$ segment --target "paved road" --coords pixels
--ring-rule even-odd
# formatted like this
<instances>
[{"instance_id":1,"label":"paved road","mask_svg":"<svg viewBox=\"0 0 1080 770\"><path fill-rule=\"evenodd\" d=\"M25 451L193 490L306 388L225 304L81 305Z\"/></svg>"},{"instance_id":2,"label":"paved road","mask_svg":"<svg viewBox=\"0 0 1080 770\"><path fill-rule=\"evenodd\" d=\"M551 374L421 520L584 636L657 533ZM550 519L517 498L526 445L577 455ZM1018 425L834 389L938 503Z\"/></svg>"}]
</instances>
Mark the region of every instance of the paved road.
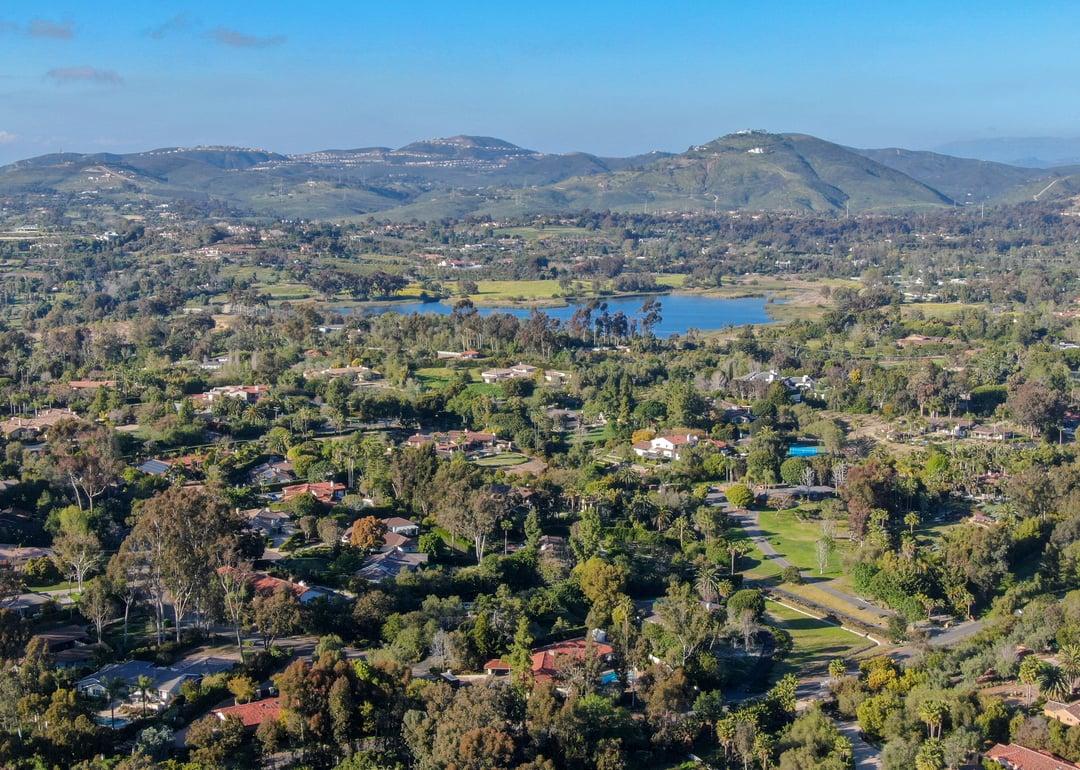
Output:
<instances>
[{"instance_id":1,"label":"paved road","mask_svg":"<svg viewBox=\"0 0 1080 770\"><path fill-rule=\"evenodd\" d=\"M880 751L861 737L856 722L840 723L836 726L842 734L850 740L853 748L855 770L878 770L882 766Z\"/></svg>"},{"instance_id":2,"label":"paved road","mask_svg":"<svg viewBox=\"0 0 1080 770\"><path fill-rule=\"evenodd\" d=\"M775 562L782 569L793 565L777 552L761 528L759 514L754 511L730 511L729 515L740 523L749 538L759 549L766 559ZM813 582L814 575L808 570L801 570L802 574L811 580L813 586L841 601L852 605L881 619L889 617L889 612L854 595L835 588L825 581Z\"/></svg>"}]
</instances>

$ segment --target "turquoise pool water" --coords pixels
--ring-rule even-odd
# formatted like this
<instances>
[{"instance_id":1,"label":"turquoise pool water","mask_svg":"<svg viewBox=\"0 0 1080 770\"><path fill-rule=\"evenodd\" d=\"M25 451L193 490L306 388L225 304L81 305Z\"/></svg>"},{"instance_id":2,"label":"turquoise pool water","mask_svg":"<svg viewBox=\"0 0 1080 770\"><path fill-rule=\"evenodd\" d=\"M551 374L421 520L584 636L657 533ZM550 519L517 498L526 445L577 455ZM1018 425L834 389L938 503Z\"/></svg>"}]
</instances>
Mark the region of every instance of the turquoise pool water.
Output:
<instances>
[{"instance_id":1,"label":"turquoise pool water","mask_svg":"<svg viewBox=\"0 0 1080 770\"><path fill-rule=\"evenodd\" d=\"M812 457L821 453L822 451L821 447L814 445L794 445L788 448L788 457Z\"/></svg>"}]
</instances>

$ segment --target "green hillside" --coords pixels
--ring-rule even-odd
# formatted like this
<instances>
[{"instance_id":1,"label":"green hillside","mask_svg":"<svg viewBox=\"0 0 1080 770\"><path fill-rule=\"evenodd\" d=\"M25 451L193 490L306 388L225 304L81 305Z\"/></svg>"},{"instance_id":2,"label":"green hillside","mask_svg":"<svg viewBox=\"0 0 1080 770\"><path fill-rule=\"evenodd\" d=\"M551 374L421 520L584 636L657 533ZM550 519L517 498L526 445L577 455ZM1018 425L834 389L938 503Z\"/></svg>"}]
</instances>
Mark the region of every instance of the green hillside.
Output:
<instances>
[{"instance_id":1,"label":"green hillside","mask_svg":"<svg viewBox=\"0 0 1080 770\"><path fill-rule=\"evenodd\" d=\"M994 201L1013 195L1015 191L1041 180L1046 184L1057 174L1052 170L1026 168L1000 163L962 158L930 152L908 150L897 148L853 150L879 163L899 171L943 193L958 203Z\"/></svg>"},{"instance_id":2,"label":"green hillside","mask_svg":"<svg viewBox=\"0 0 1080 770\"><path fill-rule=\"evenodd\" d=\"M986 201L1003 202L1075 195L1080 184L1067 170L1030 169L901 149L855 150L804 134L775 134L757 131L732 134L677 154L653 153L625 158L606 158L586 153L545 154L489 137L461 136L412 143L399 149L375 148L324 151L288 156L262 150L231 147L168 148L133 154L53 154L0 167L0 194L47 192L78 195L111 203L181 199L212 201L260 215L344 220L376 213L394 219L426 219L482 213L498 216L583 210L771 210L823 212L906 211Z\"/></svg>"}]
</instances>

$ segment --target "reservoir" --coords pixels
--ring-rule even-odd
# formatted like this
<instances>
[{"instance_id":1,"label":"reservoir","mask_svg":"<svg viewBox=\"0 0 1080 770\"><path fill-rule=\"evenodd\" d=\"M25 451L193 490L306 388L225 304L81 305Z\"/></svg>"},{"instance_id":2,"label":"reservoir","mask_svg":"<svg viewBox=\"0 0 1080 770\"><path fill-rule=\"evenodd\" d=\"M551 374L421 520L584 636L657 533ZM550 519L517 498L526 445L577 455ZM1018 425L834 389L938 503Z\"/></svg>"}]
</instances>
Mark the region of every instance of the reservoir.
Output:
<instances>
[{"instance_id":1,"label":"reservoir","mask_svg":"<svg viewBox=\"0 0 1080 770\"><path fill-rule=\"evenodd\" d=\"M684 335L689 329L712 331L750 324L762 324L771 322L765 297L725 298L694 294L668 294L654 296L660 302L662 319L653 332L660 337L668 337L675 334ZM361 305L341 312L379 314L393 312L404 314L415 313L449 315L453 309L453 301L413 301ZM634 296L598 300L607 305L607 312L612 315L621 312L632 319L641 317L640 308L649 297ZM543 312L564 324L570 320L576 310L587 302L572 302L564 306L538 308ZM509 314L522 319L528 318L534 308L524 306L506 307L491 307L477 306L477 311L484 316L499 313ZM598 307L593 314L594 319L602 312Z\"/></svg>"}]
</instances>

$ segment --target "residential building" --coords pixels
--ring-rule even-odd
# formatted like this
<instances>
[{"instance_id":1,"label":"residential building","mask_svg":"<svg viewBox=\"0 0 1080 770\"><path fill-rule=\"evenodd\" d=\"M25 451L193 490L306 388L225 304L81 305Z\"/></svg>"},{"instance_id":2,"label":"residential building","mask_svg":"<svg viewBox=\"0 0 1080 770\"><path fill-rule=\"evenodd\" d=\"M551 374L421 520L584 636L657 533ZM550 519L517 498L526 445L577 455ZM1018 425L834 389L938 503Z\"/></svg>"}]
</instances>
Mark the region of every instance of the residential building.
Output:
<instances>
[{"instance_id":1,"label":"residential building","mask_svg":"<svg viewBox=\"0 0 1080 770\"><path fill-rule=\"evenodd\" d=\"M567 661L579 662L586 659L586 655L595 655L604 663L610 662L615 650L611 645L601 642L591 642L582 637L534 648L531 653L531 664L530 668L534 682L542 682L551 681L557 678L561 668L565 666ZM484 664L484 671L491 676L498 676L510 674L511 666L501 659L493 659Z\"/></svg>"},{"instance_id":2,"label":"residential building","mask_svg":"<svg viewBox=\"0 0 1080 770\"><path fill-rule=\"evenodd\" d=\"M252 468L248 475L252 483L261 486L270 486L282 484L287 484L296 480L292 463L282 458L270 460Z\"/></svg>"},{"instance_id":3,"label":"residential building","mask_svg":"<svg viewBox=\"0 0 1080 770\"><path fill-rule=\"evenodd\" d=\"M519 363L507 368L495 368L483 371L480 378L487 384L493 384L509 380L516 379L530 378L536 375L538 368L527 364Z\"/></svg>"},{"instance_id":4,"label":"residential building","mask_svg":"<svg viewBox=\"0 0 1080 770\"><path fill-rule=\"evenodd\" d=\"M164 667L155 666L152 662L136 660L108 665L91 675L77 681L76 688L81 694L91 697L108 698L108 683L113 680L121 680L126 686L127 692L124 698L128 703L141 705L141 696L137 684L140 677L150 677L151 685L147 693L147 707L156 711L166 708L180 694L183 683L187 681L200 681L206 676L231 670L237 663L233 660L211 657L201 657Z\"/></svg>"},{"instance_id":5,"label":"residential building","mask_svg":"<svg viewBox=\"0 0 1080 770\"><path fill-rule=\"evenodd\" d=\"M736 390L746 397L758 397L763 395L771 385L778 382L784 386L791 400L796 402L801 401L804 394L813 391L816 382L808 375L790 376L784 376L774 369L765 371L755 371L736 379L733 384Z\"/></svg>"},{"instance_id":6,"label":"residential building","mask_svg":"<svg viewBox=\"0 0 1080 770\"><path fill-rule=\"evenodd\" d=\"M268 537L272 537L284 534L291 534L297 530L288 511L273 510L268 508L259 508L246 510L241 512L246 519L250 529L260 532Z\"/></svg>"},{"instance_id":7,"label":"residential building","mask_svg":"<svg viewBox=\"0 0 1080 770\"><path fill-rule=\"evenodd\" d=\"M1046 716L1056 720L1067 726L1071 727L1080 726L1080 701L1076 701L1067 704L1055 701L1047 701L1044 706L1043 711Z\"/></svg>"},{"instance_id":8,"label":"residential building","mask_svg":"<svg viewBox=\"0 0 1080 770\"><path fill-rule=\"evenodd\" d=\"M406 446L418 447L431 443L435 444L436 452L444 457L460 451L469 454L477 452L492 451L503 449L510 449L513 445L508 441L501 441L492 433L467 430L462 431L454 430L443 433L415 433L405 441Z\"/></svg>"},{"instance_id":9,"label":"residential building","mask_svg":"<svg viewBox=\"0 0 1080 770\"><path fill-rule=\"evenodd\" d=\"M241 385L239 386L219 386L203 393L191 396L191 400L198 405L208 406L223 398L231 398L244 401L249 404L257 403L262 398L269 394L270 385Z\"/></svg>"},{"instance_id":10,"label":"residential building","mask_svg":"<svg viewBox=\"0 0 1080 770\"><path fill-rule=\"evenodd\" d=\"M394 516L383 520L389 532L402 535L409 537L415 537L419 535L419 525L412 521L403 517Z\"/></svg>"},{"instance_id":11,"label":"residential building","mask_svg":"<svg viewBox=\"0 0 1080 770\"><path fill-rule=\"evenodd\" d=\"M319 369L309 369L304 372L304 378L310 380L324 378L347 377L364 382L379 379L382 374L366 366L357 366L331 367Z\"/></svg>"},{"instance_id":12,"label":"residential building","mask_svg":"<svg viewBox=\"0 0 1080 770\"><path fill-rule=\"evenodd\" d=\"M679 460L681 453L686 447L709 446L721 450L727 447L725 443L704 437L696 433L665 433L650 439L637 442L632 445L633 451L637 456L648 459Z\"/></svg>"},{"instance_id":13,"label":"residential building","mask_svg":"<svg viewBox=\"0 0 1080 770\"><path fill-rule=\"evenodd\" d=\"M332 505L340 499L345 489L345 485L340 483L328 481L324 482L303 483L287 486L282 491L282 500L286 502L305 494L309 494L325 505Z\"/></svg>"},{"instance_id":14,"label":"residential building","mask_svg":"<svg viewBox=\"0 0 1080 770\"><path fill-rule=\"evenodd\" d=\"M1006 745L996 743L984 756L1010 770L1080 770L1080 766L1048 753L1027 748L1014 743Z\"/></svg>"},{"instance_id":15,"label":"residential building","mask_svg":"<svg viewBox=\"0 0 1080 770\"><path fill-rule=\"evenodd\" d=\"M81 418L71 410L66 408L50 408L38 412L32 416L16 416L0 422L0 429L8 440L35 439L46 437L49 429L63 421L70 420L82 422Z\"/></svg>"},{"instance_id":16,"label":"residential building","mask_svg":"<svg viewBox=\"0 0 1080 770\"><path fill-rule=\"evenodd\" d=\"M357 575L375 583L394 578L403 572L412 572L428 563L428 553L409 553L396 550L372 554L364 562Z\"/></svg>"},{"instance_id":17,"label":"residential building","mask_svg":"<svg viewBox=\"0 0 1080 770\"><path fill-rule=\"evenodd\" d=\"M214 714L224 721L229 717L235 717L239 719L245 728L253 729L259 727L262 723L275 721L280 717L281 711L280 698L272 697L237 705L212 710Z\"/></svg>"}]
</instances>

